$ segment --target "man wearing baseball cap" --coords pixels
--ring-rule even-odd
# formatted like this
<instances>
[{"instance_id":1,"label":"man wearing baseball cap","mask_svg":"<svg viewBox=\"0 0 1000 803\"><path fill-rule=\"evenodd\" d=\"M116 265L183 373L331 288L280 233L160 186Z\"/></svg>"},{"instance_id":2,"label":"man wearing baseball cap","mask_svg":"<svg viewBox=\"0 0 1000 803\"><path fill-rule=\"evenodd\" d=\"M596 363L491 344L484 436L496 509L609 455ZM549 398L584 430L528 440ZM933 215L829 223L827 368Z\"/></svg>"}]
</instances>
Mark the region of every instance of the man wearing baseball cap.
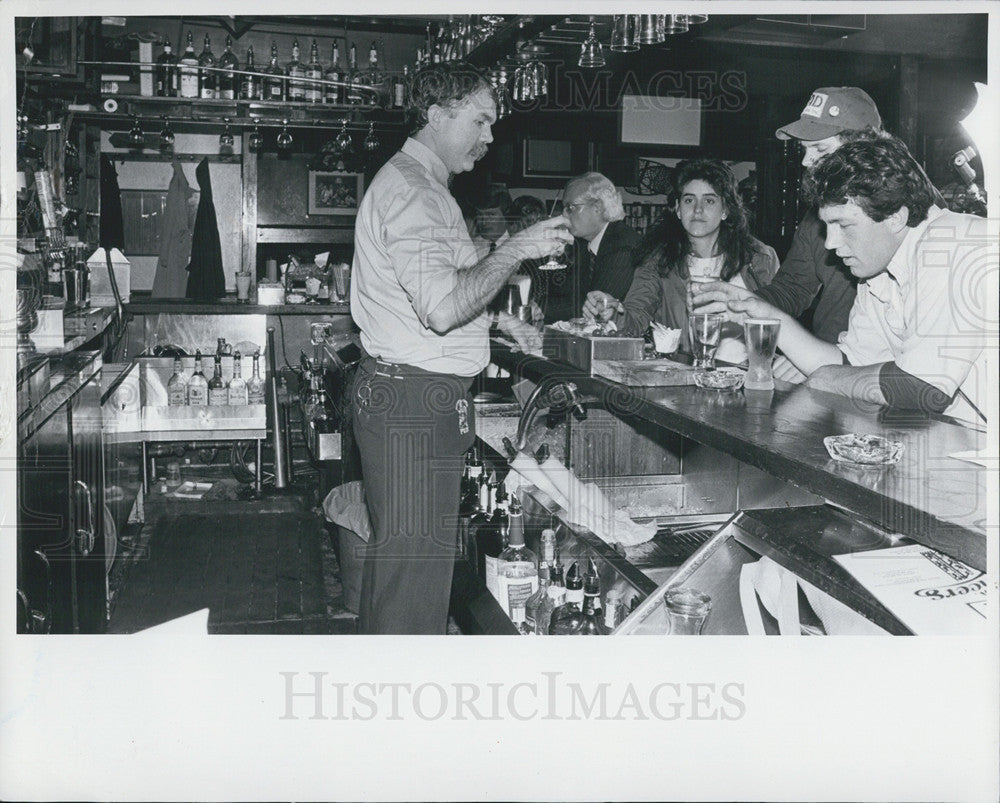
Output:
<instances>
[{"instance_id":1,"label":"man wearing baseball cap","mask_svg":"<svg viewBox=\"0 0 1000 803\"><path fill-rule=\"evenodd\" d=\"M856 281L835 253L825 249L825 227L818 217L815 209L810 209L795 231L788 253L773 281L756 292L759 297L795 317L805 312L815 300L811 329L817 337L835 344L841 331L846 331L850 312L856 295ZM880 114L873 100L862 89L855 87L824 87L814 91L797 120L777 130L776 136L782 140L795 139L803 145L802 165L810 170L824 157L849 141L877 139L884 136Z\"/></svg>"},{"instance_id":2,"label":"man wearing baseball cap","mask_svg":"<svg viewBox=\"0 0 1000 803\"><path fill-rule=\"evenodd\" d=\"M797 319L815 302L811 323L811 332L829 343L836 343L840 332L846 331L849 316L856 294L856 281L837 256L825 248L825 228L814 209L810 209L803 218L795 232L788 252L773 280L767 285L756 290L755 295ZM809 171L823 158L850 141L879 139L885 137L878 109L867 93L856 87L824 87L813 92L799 119L777 130L778 139L797 139L805 149L801 164ZM747 296L749 292L728 284L712 283L701 286L693 301L700 307L713 301L733 300ZM776 376L791 381L801 381L803 376L789 367L781 369L776 364ZM722 305L714 304L704 310L722 309Z\"/></svg>"}]
</instances>

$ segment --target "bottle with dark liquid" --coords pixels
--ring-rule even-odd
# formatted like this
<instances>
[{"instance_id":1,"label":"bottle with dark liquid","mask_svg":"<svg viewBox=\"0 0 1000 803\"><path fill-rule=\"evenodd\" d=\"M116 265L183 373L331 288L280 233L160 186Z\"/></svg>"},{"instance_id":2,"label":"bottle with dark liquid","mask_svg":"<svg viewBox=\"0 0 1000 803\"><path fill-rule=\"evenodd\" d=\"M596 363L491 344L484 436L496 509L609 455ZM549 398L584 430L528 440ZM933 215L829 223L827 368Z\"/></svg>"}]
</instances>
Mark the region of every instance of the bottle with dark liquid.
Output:
<instances>
[{"instance_id":1,"label":"bottle with dark liquid","mask_svg":"<svg viewBox=\"0 0 1000 803\"><path fill-rule=\"evenodd\" d=\"M224 406L228 404L228 391L225 383L222 378L221 355L217 353L214 358L214 372L213 377L208 383L208 404L211 406Z\"/></svg>"},{"instance_id":2,"label":"bottle with dark liquid","mask_svg":"<svg viewBox=\"0 0 1000 803\"><path fill-rule=\"evenodd\" d=\"M239 69L238 59L232 51L232 38L227 35L225 49L219 60L218 65L223 71L218 74L218 98L231 100L236 98L237 94L238 81L234 71Z\"/></svg>"},{"instance_id":3,"label":"bottle with dark liquid","mask_svg":"<svg viewBox=\"0 0 1000 803\"><path fill-rule=\"evenodd\" d=\"M157 59L155 74L155 92L158 97L176 97L179 91L178 82L178 58L173 54L171 44L168 40L164 45L163 51Z\"/></svg>"},{"instance_id":4,"label":"bottle with dark liquid","mask_svg":"<svg viewBox=\"0 0 1000 803\"><path fill-rule=\"evenodd\" d=\"M188 383L188 404L191 406L204 406L208 404L208 382L202 370L202 356L200 350L196 351L194 372Z\"/></svg>"},{"instance_id":5,"label":"bottle with dark liquid","mask_svg":"<svg viewBox=\"0 0 1000 803\"><path fill-rule=\"evenodd\" d=\"M254 51L252 46L248 45L245 68L246 73L241 76L240 89L240 95L241 99L252 100L258 100L262 99L261 77L253 74L256 69Z\"/></svg>"},{"instance_id":6,"label":"bottle with dark liquid","mask_svg":"<svg viewBox=\"0 0 1000 803\"><path fill-rule=\"evenodd\" d=\"M312 103L320 103L323 99L323 86L320 82L323 78L323 68L319 61L318 48L315 38L311 42L309 62L305 66L305 76L306 80L305 95L305 101Z\"/></svg>"},{"instance_id":7,"label":"bottle with dark liquid","mask_svg":"<svg viewBox=\"0 0 1000 803\"><path fill-rule=\"evenodd\" d=\"M204 45L202 53L198 56L199 72L199 97L203 99L215 99L219 98L218 89L218 73L213 69L216 65L216 60L211 50L210 38L207 33L204 38Z\"/></svg>"},{"instance_id":8,"label":"bottle with dark liquid","mask_svg":"<svg viewBox=\"0 0 1000 803\"><path fill-rule=\"evenodd\" d=\"M288 77L287 88L287 99L290 101L301 101L305 100L305 68L300 59L300 50L298 41L295 39L292 46L292 57L286 68L286 73Z\"/></svg>"},{"instance_id":9,"label":"bottle with dark liquid","mask_svg":"<svg viewBox=\"0 0 1000 803\"><path fill-rule=\"evenodd\" d=\"M284 71L278 63L278 51L276 43L272 42L270 58L269 64L265 70L265 77L263 81L263 92L264 100L275 101L283 101L285 98L285 76Z\"/></svg>"}]
</instances>

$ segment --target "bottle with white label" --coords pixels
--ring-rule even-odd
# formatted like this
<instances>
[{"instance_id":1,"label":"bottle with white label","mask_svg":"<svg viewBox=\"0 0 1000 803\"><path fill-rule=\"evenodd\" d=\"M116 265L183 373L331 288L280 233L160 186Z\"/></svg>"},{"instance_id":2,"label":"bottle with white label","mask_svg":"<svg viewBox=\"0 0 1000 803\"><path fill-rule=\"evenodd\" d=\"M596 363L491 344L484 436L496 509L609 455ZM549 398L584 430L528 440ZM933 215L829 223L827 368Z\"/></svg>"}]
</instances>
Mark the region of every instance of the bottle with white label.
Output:
<instances>
[{"instance_id":1,"label":"bottle with white label","mask_svg":"<svg viewBox=\"0 0 1000 803\"><path fill-rule=\"evenodd\" d=\"M247 404L265 404L265 384L260 374L259 367L259 351L256 351L253 356L253 372L251 377L247 382Z\"/></svg>"},{"instance_id":2,"label":"bottle with white label","mask_svg":"<svg viewBox=\"0 0 1000 803\"><path fill-rule=\"evenodd\" d=\"M186 375L183 370L182 360L179 356L174 359L173 374L168 382L168 406L182 406L187 405L188 380Z\"/></svg>"},{"instance_id":3,"label":"bottle with white label","mask_svg":"<svg viewBox=\"0 0 1000 803\"><path fill-rule=\"evenodd\" d=\"M534 552L525 546L523 516L517 497L512 496L509 511L509 545L499 556L497 566L497 581L498 601L513 622L515 609L520 609L520 621L524 620L524 608L527 601L538 589L539 584L537 558Z\"/></svg>"},{"instance_id":4,"label":"bottle with white label","mask_svg":"<svg viewBox=\"0 0 1000 803\"><path fill-rule=\"evenodd\" d=\"M194 373L188 383L188 404L191 406L205 406L208 402L208 382L202 370L202 358L200 350L196 352Z\"/></svg>"},{"instance_id":5,"label":"bottle with white label","mask_svg":"<svg viewBox=\"0 0 1000 803\"><path fill-rule=\"evenodd\" d=\"M241 355L239 351L234 352L233 375L228 387L228 401L229 405L246 405L248 401L247 381L241 378Z\"/></svg>"},{"instance_id":6,"label":"bottle with white label","mask_svg":"<svg viewBox=\"0 0 1000 803\"><path fill-rule=\"evenodd\" d=\"M224 406L228 404L228 391L225 383L222 378L221 355L216 354L214 358L214 372L213 377L208 383L208 404L211 406Z\"/></svg>"},{"instance_id":7,"label":"bottle with white label","mask_svg":"<svg viewBox=\"0 0 1000 803\"><path fill-rule=\"evenodd\" d=\"M179 93L181 98L198 98L200 89L199 80L199 62L194 50L192 31L187 32L186 47L179 60Z\"/></svg>"}]
</instances>

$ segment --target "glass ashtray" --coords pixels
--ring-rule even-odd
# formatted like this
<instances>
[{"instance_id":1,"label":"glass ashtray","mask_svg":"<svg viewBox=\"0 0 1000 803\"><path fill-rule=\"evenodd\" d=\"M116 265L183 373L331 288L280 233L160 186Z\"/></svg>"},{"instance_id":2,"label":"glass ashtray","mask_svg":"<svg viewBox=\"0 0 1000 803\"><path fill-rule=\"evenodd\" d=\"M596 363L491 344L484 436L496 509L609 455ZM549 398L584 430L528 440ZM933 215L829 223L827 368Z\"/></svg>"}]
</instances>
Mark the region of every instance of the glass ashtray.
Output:
<instances>
[{"instance_id":1,"label":"glass ashtray","mask_svg":"<svg viewBox=\"0 0 1000 803\"><path fill-rule=\"evenodd\" d=\"M892 465L900 461L903 450L903 443L878 436L849 433L824 438L824 445L833 460L857 466L879 467Z\"/></svg>"},{"instance_id":2,"label":"glass ashtray","mask_svg":"<svg viewBox=\"0 0 1000 803\"><path fill-rule=\"evenodd\" d=\"M696 371L693 376L695 384L701 388L723 391L736 391L743 387L745 380L745 371L734 367L723 367L713 370L704 370Z\"/></svg>"}]
</instances>

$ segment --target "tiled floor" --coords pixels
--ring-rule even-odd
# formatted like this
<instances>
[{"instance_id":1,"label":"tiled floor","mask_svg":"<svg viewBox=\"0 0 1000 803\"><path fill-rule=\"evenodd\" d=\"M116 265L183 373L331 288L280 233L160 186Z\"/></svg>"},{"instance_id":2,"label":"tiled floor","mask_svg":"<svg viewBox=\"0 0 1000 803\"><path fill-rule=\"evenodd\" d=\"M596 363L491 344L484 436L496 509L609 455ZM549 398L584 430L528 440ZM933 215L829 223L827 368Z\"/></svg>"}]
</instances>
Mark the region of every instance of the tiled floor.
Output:
<instances>
[{"instance_id":1,"label":"tiled floor","mask_svg":"<svg viewBox=\"0 0 1000 803\"><path fill-rule=\"evenodd\" d=\"M335 553L308 481L297 492L248 502L237 498L241 486L230 478L196 477L215 483L201 500L171 498L155 492L146 497L144 525L127 540L112 573L113 599L109 633L133 633L208 607L208 632L220 634L343 634L356 632L356 617L345 609Z\"/></svg>"}]
</instances>

